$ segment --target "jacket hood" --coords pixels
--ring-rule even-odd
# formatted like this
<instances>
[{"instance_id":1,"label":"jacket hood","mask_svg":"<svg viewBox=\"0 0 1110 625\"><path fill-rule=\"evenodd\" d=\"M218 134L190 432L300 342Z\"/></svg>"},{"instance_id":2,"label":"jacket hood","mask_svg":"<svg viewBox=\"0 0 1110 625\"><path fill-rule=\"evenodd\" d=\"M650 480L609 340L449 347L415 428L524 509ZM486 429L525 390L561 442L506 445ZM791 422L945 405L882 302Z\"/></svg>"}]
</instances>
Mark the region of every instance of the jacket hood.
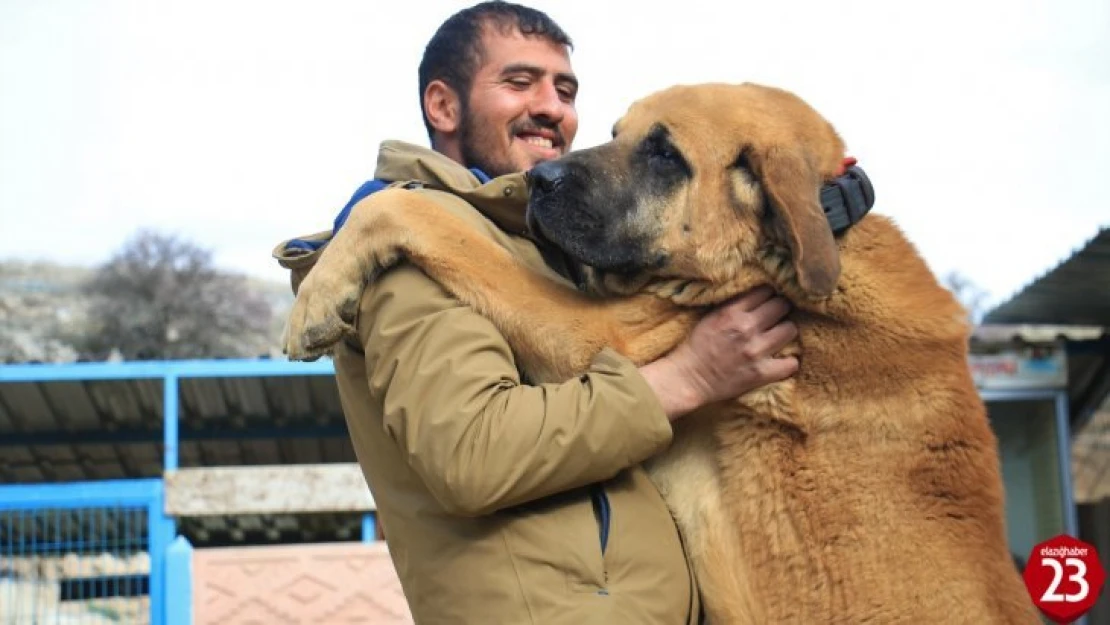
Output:
<instances>
[{"instance_id":1,"label":"jacket hood","mask_svg":"<svg viewBox=\"0 0 1110 625\"><path fill-rule=\"evenodd\" d=\"M272 255L285 267L300 265L327 243L343 225L353 207L359 202L375 192L391 187L428 188L453 194L468 202L506 233L528 237L525 214L528 197L528 189L524 173L515 173L492 178L477 168L467 168L442 154L428 148L397 140L385 140L380 146L374 178L361 185L334 219L332 229L282 241L274 249Z\"/></svg>"},{"instance_id":2,"label":"jacket hood","mask_svg":"<svg viewBox=\"0 0 1110 625\"><path fill-rule=\"evenodd\" d=\"M512 234L526 234L525 212L528 196L525 173L514 173L492 178L476 168L467 168L434 150L400 141L388 140L381 143L375 175L376 179L404 183L418 183L430 188L452 193L469 202L504 230Z\"/></svg>"}]
</instances>

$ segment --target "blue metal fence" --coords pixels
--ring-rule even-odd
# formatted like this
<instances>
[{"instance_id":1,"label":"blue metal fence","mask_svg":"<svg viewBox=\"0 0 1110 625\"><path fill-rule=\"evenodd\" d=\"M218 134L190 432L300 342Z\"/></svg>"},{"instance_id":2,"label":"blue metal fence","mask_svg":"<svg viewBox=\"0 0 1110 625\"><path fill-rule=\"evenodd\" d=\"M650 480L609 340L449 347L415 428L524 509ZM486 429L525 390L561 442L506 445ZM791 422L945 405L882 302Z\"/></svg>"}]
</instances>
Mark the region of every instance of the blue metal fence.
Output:
<instances>
[{"instance_id":1,"label":"blue metal fence","mask_svg":"<svg viewBox=\"0 0 1110 625\"><path fill-rule=\"evenodd\" d=\"M37 625L41 623L153 623L164 623L165 571L164 560L167 548L174 535L174 521L164 514L162 483L161 479L86 482L61 484L0 486L0 623L7 625Z\"/></svg>"},{"instance_id":2,"label":"blue metal fence","mask_svg":"<svg viewBox=\"0 0 1110 625\"><path fill-rule=\"evenodd\" d=\"M164 487L161 478L51 484L0 485L0 625L34 625L54 623L127 623L165 625L190 622L189 543L176 535L175 521L164 513ZM157 379L163 381L163 470L178 468L180 394L178 381L183 378L250 377L335 374L332 363L326 359L312 363L256 360L0 365L0 382L28 382ZM364 531L374 535L373 516L364 521Z\"/></svg>"}]
</instances>

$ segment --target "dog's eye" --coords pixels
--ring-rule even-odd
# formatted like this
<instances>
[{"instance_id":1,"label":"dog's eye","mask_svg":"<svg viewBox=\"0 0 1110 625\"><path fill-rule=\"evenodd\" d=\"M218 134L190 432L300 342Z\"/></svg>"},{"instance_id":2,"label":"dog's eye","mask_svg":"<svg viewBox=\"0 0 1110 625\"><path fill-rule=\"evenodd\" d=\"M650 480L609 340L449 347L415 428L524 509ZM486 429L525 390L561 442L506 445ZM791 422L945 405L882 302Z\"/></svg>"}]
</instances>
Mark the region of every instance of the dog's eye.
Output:
<instances>
[{"instance_id":1,"label":"dog's eye","mask_svg":"<svg viewBox=\"0 0 1110 625\"><path fill-rule=\"evenodd\" d=\"M659 161L669 164L683 163L681 155L669 141L662 140L654 142L649 156L652 160Z\"/></svg>"},{"instance_id":2,"label":"dog's eye","mask_svg":"<svg viewBox=\"0 0 1110 625\"><path fill-rule=\"evenodd\" d=\"M750 172L752 169L749 157L749 148L744 148L734 162L733 167L740 169L746 170Z\"/></svg>"},{"instance_id":3,"label":"dog's eye","mask_svg":"<svg viewBox=\"0 0 1110 625\"><path fill-rule=\"evenodd\" d=\"M678 152L672 144L665 142L658 144L652 152L652 158L666 161L675 162L680 159Z\"/></svg>"},{"instance_id":4,"label":"dog's eye","mask_svg":"<svg viewBox=\"0 0 1110 625\"><path fill-rule=\"evenodd\" d=\"M667 131L664 127L660 126L652 131L640 145L637 156L658 175L688 177L692 174L689 165L678 148L671 141Z\"/></svg>"},{"instance_id":5,"label":"dog's eye","mask_svg":"<svg viewBox=\"0 0 1110 625\"><path fill-rule=\"evenodd\" d=\"M647 152L647 164L657 175L669 178L673 176L687 177L691 175L690 167L678 149L667 140L652 142Z\"/></svg>"}]
</instances>

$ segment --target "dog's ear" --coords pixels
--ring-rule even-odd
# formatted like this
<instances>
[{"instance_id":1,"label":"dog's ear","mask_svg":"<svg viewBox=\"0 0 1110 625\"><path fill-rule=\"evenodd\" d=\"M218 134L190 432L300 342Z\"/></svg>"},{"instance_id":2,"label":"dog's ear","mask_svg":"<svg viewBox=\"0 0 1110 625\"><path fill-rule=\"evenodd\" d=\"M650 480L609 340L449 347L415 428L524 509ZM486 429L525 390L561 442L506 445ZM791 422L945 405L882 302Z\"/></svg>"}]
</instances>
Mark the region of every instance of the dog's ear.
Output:
<instances>
[{"instance_id":1,"label":"dog's ear","mask_svg":"<svg viewBox=\"0 0 1110 625\"><path fill-rule=\"evenodd\" d=\"M833 292L840 273L840 263L837 245L820 203L820 188L822 181L815 167L808 163L800 149L777 147L753 158L766 198L770 204L768 211L775 228L790 250L799 285L806 294L814 298L826 297Z\"/></svg>"}]
</instances>

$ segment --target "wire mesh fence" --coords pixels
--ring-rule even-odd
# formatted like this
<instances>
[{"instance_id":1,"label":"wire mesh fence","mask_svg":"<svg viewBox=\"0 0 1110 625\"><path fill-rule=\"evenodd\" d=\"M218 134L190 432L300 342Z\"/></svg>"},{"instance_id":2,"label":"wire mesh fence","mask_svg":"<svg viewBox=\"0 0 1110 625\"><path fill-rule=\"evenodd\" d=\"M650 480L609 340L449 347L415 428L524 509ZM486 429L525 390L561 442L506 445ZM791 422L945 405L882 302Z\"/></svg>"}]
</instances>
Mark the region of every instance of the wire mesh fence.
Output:
<instances>
[{"instance_id":1,"label":"wire mesh fence","mask_svg":"<svg viewBox=\"0 0 1110 625\"><path fill-rule=\"evenodd\" d=\"M0 625L93 625L125 623L142 625L150 623L150 566L148 532L148 509L144 506L107 506L82 508L0 509Z\"/></svg>"}]
</instances>

